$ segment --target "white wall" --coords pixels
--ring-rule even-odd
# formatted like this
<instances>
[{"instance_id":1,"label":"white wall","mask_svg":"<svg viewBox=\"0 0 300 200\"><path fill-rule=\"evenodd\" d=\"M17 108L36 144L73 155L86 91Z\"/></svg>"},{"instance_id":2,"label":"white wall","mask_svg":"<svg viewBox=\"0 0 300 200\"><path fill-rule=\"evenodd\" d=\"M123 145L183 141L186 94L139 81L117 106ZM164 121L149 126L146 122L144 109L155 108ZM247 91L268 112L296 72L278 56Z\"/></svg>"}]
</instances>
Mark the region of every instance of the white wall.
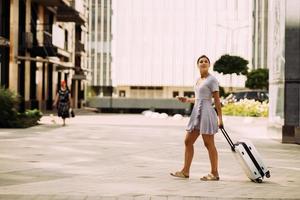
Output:
<instances>
[{"instance_id":1,"label":"white wall","mask_svg":"<svg viewBox=\"0 0 300 200\"><path fill-rule=\"evenodd\" d=\"M188 86L192 85L199 73L195 65L196 60L200 55L205 54L210 57L211 61L218 59L222 54L229 53L242 56L250 61L251 54L250 44L251 36L251 24L249 16L250 6L249 1L224 0L152 0L114 0L112 7L113 11L112 22L112 32L113 36L112 45L112 75L113 85L143 85L176 86ZM229 78L218 77L222 86L228 86ZM238 82L236 86L243 85L244 77L233 79Z\"/></svg>"}]
</instances>

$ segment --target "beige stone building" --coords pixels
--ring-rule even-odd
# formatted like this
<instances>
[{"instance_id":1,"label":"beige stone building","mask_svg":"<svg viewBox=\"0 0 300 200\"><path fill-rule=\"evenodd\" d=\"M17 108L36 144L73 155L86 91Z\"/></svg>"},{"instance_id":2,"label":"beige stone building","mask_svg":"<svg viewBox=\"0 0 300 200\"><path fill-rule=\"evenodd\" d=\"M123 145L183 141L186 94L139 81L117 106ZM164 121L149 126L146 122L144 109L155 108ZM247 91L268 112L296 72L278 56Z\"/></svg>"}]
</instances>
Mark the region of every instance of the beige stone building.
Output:
<instances>
[{"instance_id":1,"label":"beige stone building","mask_svg":"<svg viewBox=\"0 0 300 200\"><path fill-rule=\"evenodd\" d=\"M84 98L84 94L86 82L86 76L88 72L86 47L87 39L87 27L88 11L87 0L8 0L0 2L1 21L0 36L8 41L6 46L2 45L0 50L1 58L1 85L10 89L18 93L21 97L20 109L23 110L29 108L38 108L42 110L52 109L52 103L61 80L66 80L71 91L75 107L80 107Z\"/></svg>"}]
</instances>

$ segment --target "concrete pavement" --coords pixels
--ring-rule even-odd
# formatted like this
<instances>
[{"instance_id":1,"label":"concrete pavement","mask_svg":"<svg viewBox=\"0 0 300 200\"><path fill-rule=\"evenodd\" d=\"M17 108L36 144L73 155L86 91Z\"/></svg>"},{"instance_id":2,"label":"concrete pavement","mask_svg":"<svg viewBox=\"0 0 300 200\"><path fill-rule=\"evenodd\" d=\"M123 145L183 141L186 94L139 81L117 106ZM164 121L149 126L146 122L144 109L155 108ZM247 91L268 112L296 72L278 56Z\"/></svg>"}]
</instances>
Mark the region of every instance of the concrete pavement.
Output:
<instances>
[{"instance_id":1,"label":"concrete pavement","mask_svg":"<svg viewBox=\"0 0 300 200\"><path fill-rule=\"evenodd\" d=\"M216 135L216 143L219 154L220 174L221 180L217 182L203 182L198 179L209 172L209 163L207 154L200 137L196 143L194 159L189 180L175 179L168 174L180 169L182 165L184 132L188 117L181 120L149 118L142 115L96 114L88 115L80 115L67 121L67 126L63 127L58 123L62 122L55 117L55 122L48 116L42 118L41 125L26 129L0 129L0 199L37 200L72 199L130 199L134 200L155 199L285 199L300 199L300 145L282 144L275 138L270 139L266 128L267 120L263 118L224 117L225 126L232 139L246 138L252 140L264 159L271 172L271 178L266 180L261 184L250 182L235 159L226 141L221 132Z\"/></svg>"}]
</instances>

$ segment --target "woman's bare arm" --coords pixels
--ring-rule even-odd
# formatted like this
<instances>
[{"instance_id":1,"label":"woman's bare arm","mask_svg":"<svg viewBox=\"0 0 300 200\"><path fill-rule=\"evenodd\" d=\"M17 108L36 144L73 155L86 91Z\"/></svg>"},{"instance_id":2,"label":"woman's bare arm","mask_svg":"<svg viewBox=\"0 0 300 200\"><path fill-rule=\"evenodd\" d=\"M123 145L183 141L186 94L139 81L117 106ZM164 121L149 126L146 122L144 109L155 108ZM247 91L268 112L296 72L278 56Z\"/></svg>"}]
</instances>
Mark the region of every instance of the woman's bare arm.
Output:
<instances>
[{"instance_id":1,"label":"woman's bare arm","mask_svg":"<svg viewBox=\"0 0 300 200\"><path fill-rule=\"evenodd\" d=\"M54 100L53 106L57 106L56 105L58 101L58 93L57 93Z\"/></svg>"},{"instance_id":2,"label":"woman's bare arm","mask_svg":"<svg viewBox=\"0 0 300 200\"><path fill-rule=\"evenodd\" d=\"M219 93L220 92L216 91L214 93L213 91L213 95L215 106L217 111L218 117L218 123L219 127L222 126L223 126L222 113L221 104L220 100Z\"/></svg>"},{"instance_id":3,"label":"woman's bare arm","mask_svg":"<svg viewBox=\"0 0 300 200\"><path fill-rule=\"evenodd\" d=\"M69 96L69 100L70 108L73 108L73 104L72 99L70 94Z\"/></svg>"},{"instance_id":4,"label":"woman's bare arm","mask_svg":"<svg viewBox=\"0 0 300 200\"><path fill-rule=\"evenodd\" d=\"M195 98L187 98L187 101L185 102L191 103L195 103Z\"/></svg>"}]
</instances>

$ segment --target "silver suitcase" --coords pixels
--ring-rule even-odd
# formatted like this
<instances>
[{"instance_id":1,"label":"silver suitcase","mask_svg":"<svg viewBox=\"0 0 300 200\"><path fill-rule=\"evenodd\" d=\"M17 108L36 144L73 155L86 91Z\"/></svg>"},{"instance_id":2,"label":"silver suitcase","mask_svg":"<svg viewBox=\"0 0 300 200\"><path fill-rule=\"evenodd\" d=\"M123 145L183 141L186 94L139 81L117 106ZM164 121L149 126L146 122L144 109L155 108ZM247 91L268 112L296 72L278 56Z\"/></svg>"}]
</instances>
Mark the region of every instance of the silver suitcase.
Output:
<instances>
[{"instance_id":1,"label":"silver suitcase","mask_svg":"<svg viewBox=\"0 0 300 200\"><path fill-rule=\"evenodd\" d=\"M261 157L254 146L250 141L246 140L240 141L234 144L223 127L221 130L226 139L235 155L240 163L248 178L252 181L257 183L261 183L264 177L270 178L270 172L265 165L262 160Z\"/></svg>"}]
</instances>

